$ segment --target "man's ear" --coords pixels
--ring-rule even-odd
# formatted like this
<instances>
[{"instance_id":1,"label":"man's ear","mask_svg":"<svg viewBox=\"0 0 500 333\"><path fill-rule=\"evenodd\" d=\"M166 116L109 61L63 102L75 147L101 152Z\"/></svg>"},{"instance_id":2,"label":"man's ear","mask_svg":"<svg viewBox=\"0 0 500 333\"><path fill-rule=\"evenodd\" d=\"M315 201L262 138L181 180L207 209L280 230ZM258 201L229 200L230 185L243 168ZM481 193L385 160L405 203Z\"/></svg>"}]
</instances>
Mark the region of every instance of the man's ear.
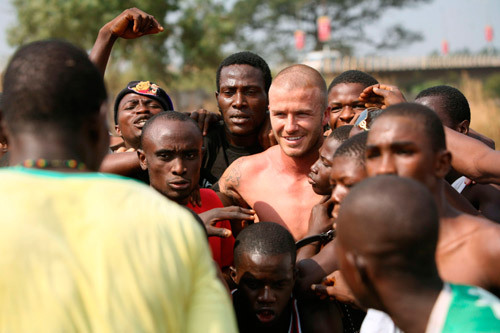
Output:
<instances>
[{"instance_id":1,"label":"man's ear","mask_svg":"<svg viewBox=\"0 0 500 333\"><path fill-rule=\"evenodd\" d=\"M138 149L137 152L140 164L142 170L146 170L148 169L147 164L147 159L145 154L143 150L142 149Z\"/></svg>"},{"instance_id":2,"label":"man's ear","mask_svg":"<svg viewBox=\"0 0 500 333\"><path fill-rule=\"evenodd\" d=\"M329 104L325 110L324 110L322 122L322 127L326 126L329 122L329 117L331 109L331 107Z\"/></svg>"},{"instance_id":3,"label":"man's ear","mask_svg":"<svg viewBox=\"0 0 500 333\"><path fill-rule=\"evenodd\" d=\"M237 278L237 274L236 269L232 266L229 267L230 271L230 276L234 283L237 285L239 284L239 282Z\"/></svg>"},{"instance_id":4,"label":"man's ear","mask_svg":"<svg viewBox=\"0 0 500 333\"><path fill-rule=\"evenodd\" d=\"M215 95L216 101L218 99L219 93L218 91L215 91Z\"/></svg>"},{"instance_id":5,"label":"man's ear","mask_svg":"<svg viewBox=\"0 0 500 333\"><path fill-rule=\"evenodd\" d=\"M346 259L349 263L353 270L353 276L355 280L356 285L360 286L362 285L366 285L369 280L367 266L365 258L359 255L357 255L351 252L346 252Z\"/></svg>"},{"instance_id":6,"label":"man's ear","mask_svg":"<svg viewBox=\"0 0 500 333\"><path fill-rule=\"evenodd\" d=\"M115 125L115 131L118 136L122 137L121 129L120 129L119 125Z\"/></svg>"},{"instance_id":7,"label":"man's ear","mask_svg":"<svg viewBox=\"0 0 500 333\"><path fill-rule=\"evenodd\" d=\"M439 178L444 178L448 173L451 167L451 164L452 156L450 152L446 150L444 150L436 153L435 171L435 175Z\"/></svg>"},{"instance_id":8,"label":"man's ear","mask_svg":"<svg viewBox=\"0 0 500 333\"><path fill-rule=\"evenodd\" d=\"M459 123L456 127L456 130L461 133L467 135L469 131L470 121L468 120L463 120L463 121Z\"/></svg>"}]
</instances>

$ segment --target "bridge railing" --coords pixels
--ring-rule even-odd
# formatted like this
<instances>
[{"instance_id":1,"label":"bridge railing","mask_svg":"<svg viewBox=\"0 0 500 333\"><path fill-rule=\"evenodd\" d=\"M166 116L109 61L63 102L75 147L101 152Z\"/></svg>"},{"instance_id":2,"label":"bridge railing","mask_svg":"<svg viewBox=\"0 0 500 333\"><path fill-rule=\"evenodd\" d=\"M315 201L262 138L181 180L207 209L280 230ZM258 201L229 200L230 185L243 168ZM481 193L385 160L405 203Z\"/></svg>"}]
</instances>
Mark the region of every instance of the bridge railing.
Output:
<instances>
[{"instance_id":1,"label":"bridge railing","mask_svg":"<svg viewBox=\"0 0 500 333\"><path fill-rule=\"evenodd\" d=\"M302 62L324 73L340 73L347 70L356 69L368 72L384 72L399 71L422 70L451 69L483 68L500 67L500 56L483 55L467 56L436 56L414 57L342 57L333 59L329 58L312 61Z\"/></svg>"}]
</instances>

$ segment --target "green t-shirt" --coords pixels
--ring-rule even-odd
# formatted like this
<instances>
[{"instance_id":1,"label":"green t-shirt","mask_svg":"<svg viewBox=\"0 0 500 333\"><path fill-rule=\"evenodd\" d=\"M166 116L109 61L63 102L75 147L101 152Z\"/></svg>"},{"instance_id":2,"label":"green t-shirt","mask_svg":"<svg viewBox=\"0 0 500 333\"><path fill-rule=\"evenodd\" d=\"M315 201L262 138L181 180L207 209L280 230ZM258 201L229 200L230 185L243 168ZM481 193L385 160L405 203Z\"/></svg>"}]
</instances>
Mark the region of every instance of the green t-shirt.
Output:
<instances>
[{"instance_id":1,"label":"green t-shirt","mask_svg":"<svg viewBox=\"0 0 500 333\"><path fill-rule=\"evenodd\" d=\"M446 284L435 305L428 324L427 332L500 332L500 301L496 296L481 288L473 286L450 284Z\"/></svg>"}]
</instances>

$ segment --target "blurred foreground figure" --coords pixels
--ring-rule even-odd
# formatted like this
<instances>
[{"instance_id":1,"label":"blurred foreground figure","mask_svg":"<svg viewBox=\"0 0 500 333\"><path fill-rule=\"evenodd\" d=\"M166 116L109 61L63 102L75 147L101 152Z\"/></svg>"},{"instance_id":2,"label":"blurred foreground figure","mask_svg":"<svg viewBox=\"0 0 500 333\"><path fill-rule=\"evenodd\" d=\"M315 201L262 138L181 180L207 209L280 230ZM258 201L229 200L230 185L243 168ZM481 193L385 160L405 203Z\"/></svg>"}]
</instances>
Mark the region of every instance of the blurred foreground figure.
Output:
<instances>
[{"instance_id":1,"label":"blurred foreground figure","mask_svg":"<svg viewBox=\"0 0 500 333\"><path fill-rule=\"evenodd\" d=\"M109 140L105 114L106 91L101 75L84 52L68 43L59 41L43 41L29 44L16 52L5 73L3 113L12 167L0 170L0 208L3 212L0 224L0 330L7 332L157 332L235 332L236 326L229 299L221 283L217 279L203 231L189 212L146 186L120 177L95 173L107 151Z\"/></svg>"},{"instance_id":2,"label":"blurred foreground figure","mask_svg":"<svg viewBox=\"0 0 500 333\"><path fill-rule=\"evenodd\" d=\"M364 306L385 311L404 332L496 332L500 327L500 300L485 290L478 287L454 284L443 282L439 276L435 260L435 256L439 230L439 219L438 210L431 193L421 184L413 180L391 175L385 175L365 180L354 187L342 203L337 222L337 252L339 256L342 273L358 301Z\"/></svg>"}]
</instances>

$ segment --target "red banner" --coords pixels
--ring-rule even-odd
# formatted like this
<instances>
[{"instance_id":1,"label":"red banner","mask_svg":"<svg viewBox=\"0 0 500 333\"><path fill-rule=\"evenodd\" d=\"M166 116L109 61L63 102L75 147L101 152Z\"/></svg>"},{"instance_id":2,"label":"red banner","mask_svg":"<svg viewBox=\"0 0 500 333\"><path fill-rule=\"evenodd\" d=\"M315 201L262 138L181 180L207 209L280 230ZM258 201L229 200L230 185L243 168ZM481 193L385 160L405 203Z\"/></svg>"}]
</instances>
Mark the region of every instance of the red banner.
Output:
<instances>
[{"instance_id":1,"label":"red banner","mask_svg":"<svg viewBox=\"0 0 500 333\"><path fill-rule=\"evenodd\" d=\"M330 20L328 16L322 16L317 19L318 40L321 42L325 42L329 40L330 40L331 28Z\"/></svg>"},{"instance_id":2,"label":"red banner","mask_svg":"<svg viewBox=\"0 0 500 333\"><path fill-rule=\"evenodd\" d=\"M485 37L487 41L487 42L491 42L493 39L493 29L491 25L487 25L485 28Z\"/></svg>"},{"instance_id":3,"label":"red banner","mask_svg":"<svg viewBox=\"0 0 500 333\"><path fill-rule=\"evenodd\" d=\"M301 50L304 48L305 42L305 32L301 30L296 30L294 34L295 42L295 46L297 50Z\"/></svg>"},{"instance_id":4,"label":"red banner","mask_svg":"<svg viewBox=\"0 0 500 333\"><path fill-rule=\"evenodd\" d=\"M443 55L447 55L449 50L449 48L447 40L443 40L441 44L442 53Z\"/></svg>"}]
</instances>

